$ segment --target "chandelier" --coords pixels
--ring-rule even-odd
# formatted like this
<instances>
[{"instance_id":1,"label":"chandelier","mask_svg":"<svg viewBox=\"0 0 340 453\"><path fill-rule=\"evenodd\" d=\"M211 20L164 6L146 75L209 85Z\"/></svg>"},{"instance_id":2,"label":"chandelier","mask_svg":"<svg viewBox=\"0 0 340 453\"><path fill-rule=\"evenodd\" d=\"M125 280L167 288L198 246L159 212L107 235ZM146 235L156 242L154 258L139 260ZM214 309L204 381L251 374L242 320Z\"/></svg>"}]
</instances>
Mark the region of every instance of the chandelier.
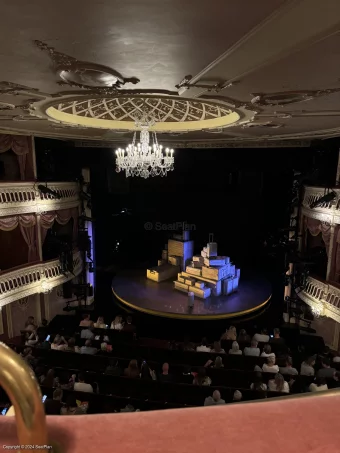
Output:
<instances>
[{"instance_id":1,"label":"chandelier","mask_svg":"<svg viewBox=\"0 0 340 453\"><path fill-rule=\"evenodd\" d=\"M158 143L156 132L150 132L150 127L156 123L153 119L148 119L147 115L143 114L140 119L135 122L136 127L140 130L140 141L137 143L137 131L134 132L133 141L126 149L119 148L116 152L116 172L125 171L126 177L141 177L146 179L150 177L159 176L167 176L168 171L173 171L174 167L174 150L167 148L163 151L163 146Z\"/></svg>"}]
</instances>

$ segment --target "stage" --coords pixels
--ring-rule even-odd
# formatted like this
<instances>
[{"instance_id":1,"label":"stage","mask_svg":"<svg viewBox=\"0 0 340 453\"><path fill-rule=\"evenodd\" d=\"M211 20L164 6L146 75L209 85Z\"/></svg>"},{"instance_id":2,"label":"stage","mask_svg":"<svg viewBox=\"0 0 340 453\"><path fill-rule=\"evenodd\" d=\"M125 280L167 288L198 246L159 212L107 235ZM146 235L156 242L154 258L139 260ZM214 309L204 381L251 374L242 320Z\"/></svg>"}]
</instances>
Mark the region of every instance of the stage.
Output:
<instances>
[{"instance_id":1,"label":"stage","mask_svg":"<svg viewBox=\"0 0 340 453\"><path fill-rule=\"evenodd\" d=\"M136 270L119 273L112 282L112 291L116 298L124 305L135 310L152 315L169 318L197 320L214 320L238 317L251 314L263 308L269 303L271 296L271 284L261 276L242 276L238 291L228 296L210 297L204 300L195 297L194 308L188 308L188 298L186 294L174 289L174 284L172 280L159 283L146 279L146 270Z\"/></svg>"}]
</instances>

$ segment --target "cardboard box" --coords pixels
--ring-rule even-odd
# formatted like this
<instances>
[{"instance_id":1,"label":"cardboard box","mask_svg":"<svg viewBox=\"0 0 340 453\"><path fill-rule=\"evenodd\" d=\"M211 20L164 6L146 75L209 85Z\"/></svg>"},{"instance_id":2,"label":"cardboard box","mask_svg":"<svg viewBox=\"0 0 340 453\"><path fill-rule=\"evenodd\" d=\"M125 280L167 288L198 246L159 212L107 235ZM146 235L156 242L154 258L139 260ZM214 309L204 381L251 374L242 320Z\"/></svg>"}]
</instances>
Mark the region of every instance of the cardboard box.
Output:
<instances>
[{"instance_id":1,"label":"cardboard box","mask_svg":"<svg viewBox=\"0 0 340 453\"><path fill-rule=\"evenodd\" d=\"M168 252L167 250L163 250L162 253L162 260L163 260L167 261L168 257Z\"/></svg>"},{"instance_id":2,"label":"cardboard box","mask_svg":"<svg viewBox=\"0 0 340 453\"><path fill-rule=\"evenodd\" d=\"M160 266L166 263L166 261L162 260L158 260L158 266Z\"/></svg>"},{"instance_id":3,"label":"cardboard box","mask_svg":"<svg viewBox=\"0 0 340 453\"><path fill-rule=\"evenodd\" d=\"M233 291L236 291L238 288L239 283L239 279L236 277L232 279L233 285Z\"/></svg>"},{"instance_id":4,"label":"cardboard box","mask_svg":"<svg viewBox=\"0 0 340 453\"><path fill-rule=\"evenodd\" d=\"M195 282L195 285L194 286L198 288L203 289L205 287L205 283L203 282Z\"/></svg>"},{"instance_id":5,"label":"cardboard box","mask_svg":"<svg viewBox=\"0 0 340 453\"><path fill-rule=\"evenodd\" d=\"M204 259L205 258L207 257L207 253L203 250L201 251L201 255Z\"/></svg>"},{"instance_id":6,"label":"cardboard box","mask_svg":"<svg viewBox=\"0 0 340 453\"><path fill-rule=\"evenodd\" d=\"M201 276L202 274L202 269L194 268L190 266L186 266L186 272L192 275Z\"/></svg>"},{"instance_id":7,"label":"cardboard box","mask_svg":"<svg viewBox=\"0 0 340 453\"><path fill-rule=\"evenodd\" d=\"M196 255L194 256L193 256L192 260L195 262L201 262L199 263L204 264L204 257L200 255Z\"/></svg>"},{"instance_id":8,"label":"cardboard box","mask_svg":"<svg viewBox=\"0 0 340 453\"><path fill-rule=\"evenodd\" d=\"M178 277L178 280L177 281L181 283L185 284L185 278L183 277Z\"/></svg>"},{"instance_id":9,"label":"cardboard box","mask_svg":"<svg viewBox=\"0 0 340 453\"><path fill-rule=\"evenodd\" d=\"M228 295L232 293L233 291L233 280L229 278L228 279L224 279L222 282L223 288L223 293L224 295Z\"/></svg>"},{"instance_id":10,"label":"cardboard box","mask_svg":"<svg viewBox=\"0 0 340 453\"><path fill-rule=\"evenodd\" d=\"M208 298L211 294L211 290L210 288L206 288L200 289L194 286L190 286L192 287L189 287L189 291L192 291L195 295L196 297L204 299Z\"/></svg>"},{"instance_id":11,"label":"cardboard box","mask_svg":"<svg viewBox=\"0 0 340 453\"><path fill-rule=\"evenodd\" d=\"M174 284L174 288L183 292L186 292L186 294L189 290L189 286L181 283L177 281L175 281Z\"/></svg>"},{"instance_id":12,"label":"cardboard box","mask_svg":"<svg viewBox=\"0 0 340 453\"><path fill-rule=\"evenodd\" d=\"M180 261L181 261L180 257L172 256L168 256L168 263L174 265L174 266L178 266L180 265Z\"/></svg>"},{"instance_id":13,"label":"cardboard box","mask_svg":"<svg viewBox=\"0 0 340 453\"><path fill-rule=\"evenodd\" d=\"M236 269L235 274L235 275L239 280L240 278L240 269Z\"/></svg>"},{"instance_id":14,"label":"cardboard box","mask_svg":"<svg viewBox=\"0 0 340 453\"><path fill-rule=\"evenodd\" d=\"M216 281L216 283L212 284L211 283L207 283L207 286L211 289L212 293L212 295L217 296L218 296L222 295L223 291L223 289L222 280L218 280L220 281Z\"/></svg>"},{"instance_id":15,"label":"cardboard box","mask_svg":"<svg viewBox=\"0 0 340 453\"><path fill-rule=\"evenodd\" d=\"M202 264L200 262L196 261L192 261L190 264L191 267L197 268L201 269L202 268Z\"/></svg>"},{"instance_id":16,"label":"cardboard box","mask_svg":"<svg viewBox=\"0 0 340 453\"><path fill-rule=\"evenodd\" d=\"M163 264L165 265L155 267L153 268L147 269L147 278L156 282L159 282L167 280L176 277L180 269L176 266L173 266L169 264Z\"/></svg>"},{"instance_id":17,"label":"cardboard box","mask_svg":"<svg viewBox=\"0 0 340 453\"><path fill-rule=\"evenodd\" d=\"M235 276L236 272L236 268L235 265L231 264L230 266L229 273L231 276Z\"/></svg>"},{"instance_id":18,"label":"cardboard box","mask_svg":"<svg viewBox=\"0 0 340 453\"><path fill-rule=\"evenodd\" d=\"M222 256L215 256L217 257L205 258L204 259L204 265L209 267L216 266L224 266L226 263L226 258L228 257Z\"/></svg>"},{"instance_id":19,"label":"cardboard box","mask_svg":"<svg viewBox=\"0 0 340 453\"><path fill-rule=\"evenodd\" d=\"M191 277L185 279L185 284L190 285L188 286L192 286L194 285L196 280L193 278L189 278Z\"/></svg>"},{"instance_id":20,"label":"cardboard box","mask_svg":"<svg viewBox=\"0 0 340 453\"><path fill-rule=\"evenodd\" d=\"M217 281L227 277L228 276L229 266L225 265L224 266L210 267L203 267L202 270L202 277L209 279L215 280Z\"/></svg>"}]
</instances>

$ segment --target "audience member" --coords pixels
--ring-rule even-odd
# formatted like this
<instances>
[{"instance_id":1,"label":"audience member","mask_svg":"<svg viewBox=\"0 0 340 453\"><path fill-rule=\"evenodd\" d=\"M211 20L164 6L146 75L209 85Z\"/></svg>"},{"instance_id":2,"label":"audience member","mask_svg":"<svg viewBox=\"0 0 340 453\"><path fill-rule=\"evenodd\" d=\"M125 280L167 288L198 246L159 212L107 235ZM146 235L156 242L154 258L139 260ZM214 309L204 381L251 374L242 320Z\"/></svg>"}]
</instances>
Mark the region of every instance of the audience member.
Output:
<instances>
[{"instance_id":1,"label":"audience member","mask_svg":"<svg viewBox=\"0 0 340 453\"><path fill-rule=\"evenodd\" d=\"M285 347L285 341L280 335L280 329L276 328L275 327L273 337L272 339L271 337L269 342L273 345L275 345L279 347Z\"/></svg>"},{"instance_id":2,"label":"audience member","mask_svg":"<svg viewBox=\"0 0 340 453\"><path fill-rule=\"evenodd\" d=\"M340 363L340 353L338 352L336 353L335 354L333 358L333 362L336 363Z\"/></svg>"},{"instance_id":3,"label":"audience member","mask_svg":"<svg viewBox=\"0 0 340 453\"><path fill-rule=\"evenodd\" d=\"M221 354L225 353L225 350L221 348L221 343L219 341L215 341L214 344L213 350L212 348L211 351L213 353L217 353Z\"/></svg>"},{"instance_id":4,"label":"audience member","mask_svg":"<svg viewBox=\"0 0 340 453\"><path fill-rule=\"evenodd\" d=\"M58 385L56 385L58 381L56 380L54 371L53 369L49 369L47 373L45 378L43 379L41 383L43 386L50 387L55 387Z\"/></svg>"},{"instance_id":5,"label":"audience member","mask_svg":"<svg viewBox=\"0 0 340 453\"><path fill-rule=\"evenodd\" d=\"M44 339L47 337L48 333L48 322L46 319L42 319L41 325L38 327L37 332L39 338L43 338Z\"/></svg>"},{"instance_id":6,"label":"audience member","mask_svg":"<svg viewBox=\"0 0 340 453\"><path fill-rule=\"evenodd\" d=\"M159 376L159 381L162 382L168 382L172 381L172 376L173 375L169 374L169 365L168 363L164 363L162 367L162 372Z\"/></svg>"},{"instance_id":7,"label":"audience member","mask_svg":"<svg viewBox=\"0 0 340 453\"><path fill-rule=\"evenodd\" d=\"M301 363L300 374L301 375L310 376L314 376L315 372L314 368L315 362L315 357L314 356L310 357Z\"/></svg>"},{"instance_id":8,"label":"audience member","mask_svg":"<svg viewBox=\"0 0 340 453\"><path fill-rule=\"evenodd\" d=\"M195 349L194 345L190 340L190 338L186 337L184 340L182 347L183 351L195 351Z\"/></svg>"},{"instance_id":9,"label":"audience member","mask_svg":"<svg viewBox=\"0 0 340 453\"><path fill-rule=\"evenodd\" d=\"M336 373L336 369L331 367L330 364L330 360L327 358L323 358L321 363L322 367L322 368L318 370L317 375L317 377L324 378L333 378L335 373Z\"/></svg>"},{"instance_id":10,"label":"audience member","mask_svg":"<svg viewBox=\"0 0 340 453\"><path fill-rule=\"evenodd\" d=\"M29 331L29 332L36 331L37 328L34 317L33 316L29 316L26 322L25 321L25 326L24 330Z\"/></svg>"},{"instance_id":11,"label":"audience member","mask_svg":"<svg viewBox=\"0 0 340 453\"><path fill-rule=\"evenodd\" d=\"M33 367L35 364L35 359L32 354L32 348L28 347L29 348L25 348L22 353L21 356L29 366Z\"/></svg>"},{"instance_id":12,"label":"audience member","mask_svg":"<svg viewBox=\"0 0 340 453\"><path fill-rule=\"evenodd\" d=\"M253 337L254 340L258 342L264 343L268 343L270 339L270 338L268 334L267 329L263 329L262 328L261 333L256 333Z\"/></svg>"},{"instance_id":13,"label":"audience member","mask_svg":"<svg viewBox=\"0 0 340 453\"><path fill-rule=\"evenodd\" d=\"M261 357L276 357L274 352L271 351L271 347L270 344L265 344L263 348L263 352L261 353Z\"/></svg>"},{"instance_id":14,"label":"audience member","mask_svg":"<svg viewBox=\"0 0 340 453\"><path fill-rule=\"evenodd\" d=\"M93 325L93 321L91 321L90 316L89 314L85 314L83 315L83 319L80 323L79 326L82 327L92 327Z\"/></svg>"},{"instance_id":15,"label":"audience member","mask_svg":"<svg viewBox=\"0 0 340 453\"><path fill-rule=\"evenodd\" d=\"M223 363L222 358L221 356L217 356L215 359L213 366L213 368L220 369L218 368L222 368L224 367Z\"/></svg>"},{"instance_id":16,"label":"audience member","mask_svg":"<svg viewBox=\"0 0 340 453\"><path fill-rule=\"evenodd\" d=\"M119 365L118 361L114 360L110 360L109 364L106 368L105 370L105 374L108 374L114 376L120 376L122 373L122 371Z\"/></svg>"},{"instance_id":17,"label":"audience member","mask_svg":"<svg viewBox=\"0 0 340 453\"><path fill-rule=\"evenodd\" d=\"M240 344L236 341L233 341L231 349L229 350L229 354L234 355L242 355L242 350L240 350L239 345Z\"/></svg>"},{"instance_id":18,"label":"audience member","mask_svg":"<svg viewBox=\"0 0 340 453\"><path fill-rule=\"evenodd\" d=\"M52 344L51 345L51 349L56 350L62 350L66 349L67 345L67 342L64 337L58 334L55 337Z\"/></svg>"},{"instance_id":19,"label":"audience member","mask_svg":"<svg viewBox=\"0 0 340 453\"><path fill-rule=\"evenodd\" d=\"M243 395L242 394L239 390L235 390L234 394L233 395L233 400L234 402L238 402L242 400Z\"/></svg>"},{"instance_id":20,"label":"audience member","mask_svg":"<svg viewBox=\"0 0 340 453\"><path fill-rule=\"evenodd\" d=\"M123 327L122 331L125 332L131 333L135 333L136 329L136 326L132 324L132 317L127 315L126 322Z\"/></svg>"},{"instance_id":21,"label":"audience member","mask_svg":"<svg viewBox=\"0 0 340 453\"><path fill-rule=\"evenodd\" d=\"M328 388L332 389L335 388L339 388L340 386L340 372L336 372L334 375L333 379L328 379Z\"/></svg>"},{"instance_id":22,"label":"audience member","mask_svg":"<svg viewBox=\"0 0 340 453\"><path fill-rule=\"evenodd\" d=\"M60 414L63 415L82 415L84 414L84 410L80 407L78 407L76 400L76 399L73 395L69 395L66 401L66 406L61 409Z\"/></svg>"},{"instance_id":23,"label":"audience member","mask_svg":"<svg viewBox=\"0 0 340 453\"><path fill-rule=\"evenodd\" d=\"M213 393L213 395L206 398L205 397L204 406L225 405L225 400L222 399L221 396L220 392L217 390L216 389Z\"/></svg>"},{"instance_id":24,"label":"audience member","mask_svg":"<svg viewBox=\"0 0 340 453\"><path fill-rule=\"evenodd\" d=\"M89 326L88 328L82 330L81 333L81 339L87 339L91 340L94 339L93 326Z\"/></svg>"},{"instance_id":25,"label":"audience member","mask_svg":"<svg viewBox=\"0 0 340 453\"><path fill-rule=\"evenodd\" d=\"M221 340L229 340L236 341L237 339L237 335L236 328L233 326L232 326L228 329L227 329L225 333L221 335Z\"/></svg>"},{"instance_id":26,"label":"audience member","mask_svg":"<svg viewBox=\"0 0 340 453\"><path fill-rule=\"evenodd\" d=\"M94 347L92 347L92 343L91 340L86 340L85 345L80 348L80 353L83 354L89 354L94 355L97 353L97 349Z\"/></svg>"},{"instance_id":27,"label":"audience member","mask_svg":"<svg viewBox=\"0 0 340 453\"><path fill-rule=\"evenodd\" d=\"M47 398L45 401L44 406L46 415L60 415L61 410L63 406L61 400L62 402L63 393L62 389L58 388L54 390L53 395L53 399Z\"/></svg>"},{"instance_id":28,"label":"audience member","mask_svg":"<svg viewBox=\"0 0 340 453\"><path fill-rule=\"evenodd\" d=\"M207 339L205 338L203 338L201 342L201 345L197 346L196 351L199 352L210 352L211 350L207 345Z\"/></svg>"},{"instance_id":29,"label":"audience member","mask_svg":"<svg viewBox=\"0 0 340 453\"><path fill-rule=\"evenodd\" d=\"M328 390L328 388L326 380L324 377L317 377L314 383L311 383L308 389L309 389L310 392L316 392Z\"/></svg>"},{"instance_id":30,"label":"audience member","mask_svg":"<svg viewBox=\"0 0 340 453\"><path fill-rule=\"evenodd\" d=\"M271 391L279 392L284 393L289 393L290 391L289 384L284 379L282 375L283 374L277 373L274 379L268 381L268 390Z\"/></svg>"},{"instance_id":31,"label":"audience member","mask_svg":"<svg viewBox=\"0 0 340 453\"><path fill-rule=\"evenodd\" d=\"M261 372L257 372L255 375L254 382L250 385L250 389L252 390L259 391L265 391L267 390L267 386L262 380L262 374Z\"/></svg>"},{"instance_id":32,"label":"audience member","mask_svg":"<svg viewBox=\"0 0 340 453\"><path fill-rule=\"evenodd\" d=\"M245 347L244 350L244 355L249 356L260 356L260 348L259 350L257 341L253 340L251 342L251 346L249 347Z\"/></svg>"},{"instance_id":33,"label":"audience member","mask_svg":"<svg viewBox=\"0 0 340 453\"><path fill-rule=\"evenodd\" d=\"M98 317L97 321L94 325L95 328L106 329L107 327L107 325L106 325L103 317L101 316L99 317Z\"/></svg>"},{"instance_id":34,"label":"audience member","mask_svg":"<svg viewBox=\"0 0 340 453\"><path fill-rule=\"evenodd\" d=\"M247 333L245 329L241 329L237 338L237 342L239 343L241 342L246 343L250 343L251 339L249 335Z\"/></svg>"},{"instance_id":35,"label":"audience member","mask_svg":"<svg viewBox=\"0 0 340 453\"><path fill-rule=\"evenodd\" d=\"M193 373L194 377L193 382L194 385L205 386L210 386L211 384L211 379L207 376L206 375L206 369L203 367L199 369L197 373Z\"/></svg>"},{"instance_id":36,"label":"audience member","mask_svg":"<svg viewBox=\"0 0 340 453\"><path fill-rule=\"evenodd\" d=\"M297 375L299 374L297 369L292 366L293 365L292 358L288 356L286 359L286 363L285 367L280 367L280 373L284 375Z\"/></svg>"},{"instance_id":37,"label":"audience member","mask_svg":"<svg viewBox=\"0 0 340 453\"><path fill-rule=\"evenodd\" d=\"M279 372L279 368L278 365L275 364L275 357L267 357L267 363L264 363L262 367L263 372L273 373L277 373Z\"/></svg>"},{"instance_id":38,"label":"audience member","mask_svg":"<svg viewBox=\"0 0 340 453\"><path fill-rule=\"evenodd\" d=\"M39 341L39 339L36 331L34 330L30 332L28 332L26 333L25 338L25 345L28 346L36 346Z\"/></svg>"},{"instance_id":39,"label":"audience member","mask_svg":"<svg viewBox=\"0 0 340 453\"><path fill-rule=\"evenodd\" d=\"M124 370L124 374L126 377L133 378L139 378L140 376L140 369L139 371L137 360L131 360L129 363L128 367Z\"/></svg>"},{"instance_id":40,"label":"audience member","mask_svg":"<svg viewBox=\"0 0 340 453\"><path fill-rule=\"evenodd\" d=\"M154 370L152 370L149 366L146 361L143 361L141 367L140 379L151 380L156 380L156 376ZM169 377L171 376L169 375L168 375ZM165 363L163 366L164 367ZM167 363L166 365L168 365Z\"/></svg>"},{"instance_id":41,"label":"audience member","mask_svg":"<svg viewBox=\"0 0 340 453\"><path fill-rule=\"evenodd\" d=\"M80 347L76 346L76 341L73 337L68 340L68 344L64 351L69 352L80 352L79 348Z\"/></svg>"},{"instance_id":42,"label":"audience member","mask_svg":"<svg viewBox=\"0 0 340 453\"><path fill-rule=\"evenodd\" d=\"M79 373L78 376L78 382L74 383L74 391L78 391L85 392L93 393L93 389L92 385L85 383L85 376L83 373Z\"/></svg>"},{"instance_id":43,"label":"audience member","mask_svg":"<svg viewBox=\"0 0 340 453\"><path fill-rule=\"evenodd\" d=\"M123 328L124 327L123 320L122 316L118 315L118 317L117 315L113 321L112 320L111 326L110 328L112 329L121 331Z\"/></svg>"}]
</instances>

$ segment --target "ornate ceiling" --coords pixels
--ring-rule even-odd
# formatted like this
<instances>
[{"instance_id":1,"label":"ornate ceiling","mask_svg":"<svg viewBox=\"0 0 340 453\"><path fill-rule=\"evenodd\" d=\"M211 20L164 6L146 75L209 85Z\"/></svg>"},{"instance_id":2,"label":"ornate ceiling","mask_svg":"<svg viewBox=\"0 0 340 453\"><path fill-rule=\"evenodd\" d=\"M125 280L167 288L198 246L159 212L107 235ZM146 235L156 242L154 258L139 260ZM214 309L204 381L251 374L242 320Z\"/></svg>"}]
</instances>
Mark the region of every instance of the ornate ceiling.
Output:
<instances>
[{"instance_id":1,"label":"ornate ceiling","mask_svg":"<svg viewBox=\"0 0 340 453\"><path fill-rule=\"evenodd\" d=\"M61 1L47 4L41 0L26 3L14 0L2 6L2 20L0 34L0 132L72 139L79 144L94 140L97 145L125 144L131 137L135 116L142 110L152 114L157 121L154 128L163 135L161 140L177 147L302 146L310 139L340 136L340 1L334 0L286 0L213 0L209 2L202 0L150 0L146 2L138 0L103 0L98 3L87 0Z\"/></svg>"}]
</instances>

